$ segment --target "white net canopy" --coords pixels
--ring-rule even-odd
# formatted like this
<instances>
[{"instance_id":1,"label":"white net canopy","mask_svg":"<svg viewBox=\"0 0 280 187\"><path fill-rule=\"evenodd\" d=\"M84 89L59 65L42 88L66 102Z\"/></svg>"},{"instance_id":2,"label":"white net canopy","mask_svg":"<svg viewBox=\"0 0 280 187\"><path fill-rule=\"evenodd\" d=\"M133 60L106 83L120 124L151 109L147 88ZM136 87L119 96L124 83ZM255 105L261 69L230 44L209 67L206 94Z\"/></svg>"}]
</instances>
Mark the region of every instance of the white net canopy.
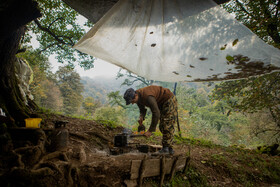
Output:
<instances>
[{"instance_id":1,"label":"white net canopy","mask_svg":"<svg viewBox=\"0 0 280 187\"><path fill-rule=\"evenodd\" d=\"M260 39L246 27L235 20L233 16L228 13L211 0L120 0L74 47L80 51L114 64L123 68L146 79L170 82L183 81L214 81L245 78L280 70L280 50L267 44Z\"/></svg>"}]
</instances>

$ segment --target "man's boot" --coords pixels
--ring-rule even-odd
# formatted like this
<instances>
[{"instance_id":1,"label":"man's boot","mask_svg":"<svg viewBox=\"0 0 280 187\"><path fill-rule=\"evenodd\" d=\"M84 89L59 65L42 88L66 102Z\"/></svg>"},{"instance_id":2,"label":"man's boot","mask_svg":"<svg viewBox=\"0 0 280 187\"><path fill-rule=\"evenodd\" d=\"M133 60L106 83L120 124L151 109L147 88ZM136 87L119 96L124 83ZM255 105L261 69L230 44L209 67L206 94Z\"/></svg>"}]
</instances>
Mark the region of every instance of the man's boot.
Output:
<instances>
[{"instance_id":1,"label":"man's boot","mask_svg":"<svg viewBox=\"0 0 280 187\"><path fill-rule=\"evenodd\" d=\"M173 155L175 153L172 147L169 147L169 154Z\"/></svg>"},{"instance_id":2,"label":"man's boot","mask_svg":"<svg viewBox=\"0 0 280 187\"><path fill-rule=\"evenodd\" d=\"M170 147L163 147L162 149L157 152L152 154L152 155L156 155L169 154L173 155L174 154L174 150Z\"/></svg>"},{"instance_id":3,"label":"man's boot","mask_svg":"<svg viewBox=\"0 0 280 187\"><path fill-rule=\"evenodd\" d=\"M169 154L169 147L163 147L162 149L157 152L160 154Z\"/></svg>"}]
</instances>

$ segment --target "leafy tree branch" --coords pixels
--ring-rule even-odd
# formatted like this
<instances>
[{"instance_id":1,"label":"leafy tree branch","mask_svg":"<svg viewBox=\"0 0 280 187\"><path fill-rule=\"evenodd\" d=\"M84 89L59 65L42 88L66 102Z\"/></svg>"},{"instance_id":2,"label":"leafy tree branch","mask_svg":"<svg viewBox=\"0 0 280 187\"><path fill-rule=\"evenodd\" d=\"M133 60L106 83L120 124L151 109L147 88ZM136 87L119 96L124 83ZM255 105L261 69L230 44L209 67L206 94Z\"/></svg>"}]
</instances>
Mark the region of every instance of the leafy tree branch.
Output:
<instances>
[{"instance_id":1,"label":"leafy tree branch","mask_svg":"<svg viewBox=\"0 0 280 187\"><path fill-rule=\"evenodd\" d=\"M107 95L109 100L109 104L110 102L111 106L115 106L116 105L120 106L125 109L128 108L124 103L124 100L120 94L120 91L115 91L117 92L111 92Z\"/></svg>"},{"instance_id":2,"label":"leafy tree branch","mask_svg":"<svg viewBox=\"0 0 280 187\"><path fill-rule=\"evenodd\" d=\"M93 64L94 58L86 54L80 52L72 48L75 44L85 33L85 28L77 21L79 16L77 12L60 0L37 0L40 10L43 16L38 19L36 19L27 26L28 31L32 32L25 32L25 38L22 42L23 45L28 45L31 38L30 33L35 34L36 38L40 45L38 52L43 54L47 56L56 55L56 59L61 63L67 63L71 66L74 67L74 62L78 62L80 66L86 69L92 68Z\"/></svg>"},{"instance_id":3,"label":"leafy tree branch","mask_svg":"<svg viewBox=\"0 0 280 187\"><path fill-rule=\"evenodd\" d=\"M143 77L139 76L136 75L128 71L125 72L127 73L121 73L121 70L120 70L117 75L117 79L118 79L125 76L127 77L121 85L125 85L130 86L137 82L139 82L144 85L147 86L151 85L153 82L152 80L148 80Z\"/></svg>"},{"instance_id":4,"label":"leafy tree branch","mask_svg":"<svg viewBox=\"0 0 280 187\"><path fill-rule=\"evenodd\" d=\"M70 38L70 43L66 43L63 39L60 39L65 36L58 36L53 32L49 29L49 26L47 27L42 26L38 20L36 20L38 19L34 20L35 24L39 27L38 28L45 32L49 34L59 43L71 46L75 45L74 44L73 42Z\"/></svg>"}]
</instances>

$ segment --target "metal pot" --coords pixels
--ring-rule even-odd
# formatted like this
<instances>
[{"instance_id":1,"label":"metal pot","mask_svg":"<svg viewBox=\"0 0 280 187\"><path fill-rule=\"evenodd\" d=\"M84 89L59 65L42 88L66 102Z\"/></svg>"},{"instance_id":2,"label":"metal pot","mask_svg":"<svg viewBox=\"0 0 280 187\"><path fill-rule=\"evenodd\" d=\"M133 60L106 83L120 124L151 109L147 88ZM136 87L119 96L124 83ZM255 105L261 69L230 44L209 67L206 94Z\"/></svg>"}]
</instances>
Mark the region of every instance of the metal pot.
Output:
<instances>
[{"instance_id":1,"label":"metal pot","mask_svg":"<svg viewBox=\"0 0 280 187\"><path fill-rule=\"evenodd\" d=\"M119 134L114 137L114 147L124 147L128 145L128 139L131 137L140 137L144 136L143 134L137 135L131 135L124 133L120 134Z\"/></svg>"}]
</instances>

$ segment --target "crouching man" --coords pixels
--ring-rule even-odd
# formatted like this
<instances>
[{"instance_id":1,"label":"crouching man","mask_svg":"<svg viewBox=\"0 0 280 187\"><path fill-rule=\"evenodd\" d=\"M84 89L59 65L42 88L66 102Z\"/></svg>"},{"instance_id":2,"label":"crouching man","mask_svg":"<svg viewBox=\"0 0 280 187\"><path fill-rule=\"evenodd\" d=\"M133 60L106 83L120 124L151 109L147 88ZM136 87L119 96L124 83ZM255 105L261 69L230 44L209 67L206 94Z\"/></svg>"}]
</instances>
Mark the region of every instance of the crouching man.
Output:
<instances>
[{"instance_id":1,"label":"crouching man","mask_svg":"<svg viewBox=\"0 0 280 187\"><path fill-rule=\"evenodd\" d=\"M142 126L145 119L147 109L145 107L151 108L152 115L152 119L151 124L148 130L144 135L149 138L155 130L159 120L160 120L159 128L163 136L162 139L162 144L163 148L158 153L165 154L174 154L174 151L172 147L175 127L174 129L175 122L177 118L177 100L173 93L168 89L160 86L152 85L136 90L132 88L127 89L124 94L124 98L126 102L126 105L135 103L138 105L140 112L139 121L139 126Z\"/></svg>"}]
</instances>

